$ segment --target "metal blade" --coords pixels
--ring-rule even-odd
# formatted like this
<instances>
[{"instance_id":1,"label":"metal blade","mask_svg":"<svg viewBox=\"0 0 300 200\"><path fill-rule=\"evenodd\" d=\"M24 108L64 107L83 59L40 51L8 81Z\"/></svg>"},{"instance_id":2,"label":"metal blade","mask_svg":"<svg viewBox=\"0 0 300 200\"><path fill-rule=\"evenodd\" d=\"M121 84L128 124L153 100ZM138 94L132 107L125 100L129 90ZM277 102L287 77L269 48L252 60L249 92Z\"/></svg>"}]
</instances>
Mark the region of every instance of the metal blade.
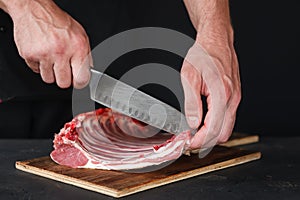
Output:
<instances>
[{"instance_id":1,"label":"metal blade","mask_svg":"<svg viewBox=\"0 0 300 200\"><path fill-rule=\"evenodd\" d=\"M174 108L159 100L131 86L98 71L91 69L92 74L90 84L90 89L91 99L112 109L113 110L131 117L157 128L171 133L178 134L184 131L191 130L187 123L185 116L180 112Z\"/></svg>"}]
</instances>

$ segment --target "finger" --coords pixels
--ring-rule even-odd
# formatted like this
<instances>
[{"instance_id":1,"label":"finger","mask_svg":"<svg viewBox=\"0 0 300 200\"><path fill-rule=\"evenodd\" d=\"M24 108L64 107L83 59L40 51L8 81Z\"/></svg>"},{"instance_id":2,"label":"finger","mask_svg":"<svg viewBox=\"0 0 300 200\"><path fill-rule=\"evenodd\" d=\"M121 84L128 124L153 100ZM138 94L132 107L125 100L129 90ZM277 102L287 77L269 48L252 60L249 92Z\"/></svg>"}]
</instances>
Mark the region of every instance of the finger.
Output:
<instances>
[{"instance_id":1,"label":"finger","mask_svg":"<svg viewBox=\"0 0 300 200\"><path fill-rule=\"evenodd\" d=\"M55 79L53 69L53 63L48 61L41 61L40 64L39 68L41 76L43 81L50 84L50 83L54 83L55 81Z\"/></svg>"},{"instance_id":2,"label":"finger","mask_svg":"<svg viewBox=\"0 0 300 200\"><path fill-rule=\"evenodd\" d=\"M185 114L187 118L187 121L189 125L192 129L194 129L198 128L201 122L203 113L201 95L200 96L201 83L201 79L199 74L196 70L189 62L185 61L184 60L183 66L181 72L181 80L184 92L185 100Z\"/></svg>"},{"instance_id":3,"label":"finger","mask_svg":"<svg viewBox=\"0 0 300 200\"><path fill-rule=\"evenodd\" d=\"M57 85L61 88L67 88L71 86L72 78L71 72L70 61L66 59L61 59L63 60L58 60L54 65L54 70L55 78Z\"/></svg>"},{"instance_id":4,"label":"finger","mask_svg":"<svg viewBox=\"0 0 300 200\"><path fill-rule=\"evenodd\" d=\"M191 148L198 148L200 147L206 149L210 148L216 145L222 129L224 124L225 116L227 110L227 106L228 100L226 93L226 88L223 81L219 74L217 70L210 70L215 68L211 62L204 66L208 67L203 75L203 81L201 91L208 98L206 98L208 109L207 113L205 117L203 126L200 129L195 135L191 143Z\"/></svg>"},{"instance_id":5,"label":"finger","mask_svg":"<svg viewBox=\"0 0 300 200\"><path fill-rule=\"evenodd\" d=\"M206 149L206 148L210 148L216 145L223 125L225 116L226 108L221 100L214 98L211 94L207 97L208 111L204 120L204 124L203 125L200 129L194 136L192 140L190 148L194 149L197 148L201 148L199 147Z\"/></svg>"},{"instance_id":6,"label":"finger","mask_svg":"<svg viewBox=\"0 0 300 200\"><path fill-rule=\"evenodd\" d=\"M40 65L39 62L30 60L25 60L26 63L33 72L38 73L40 72L39 65Z\"/></svg>"},{"instance_id":7,"label":"finger","mask_svg":"<svg viewBox=\"0 0 300 200\"><path fill-rule=\"evenodd\" d=\"M232 73L233 71L231 78L227 77L226 75L224 78L224 82L225 86L227 86L226 94L228 97L228 101L229 101L227 110L226 111L225 117L224 121L223 126L218 139L218 143L223 143L227 141L231 135L235 122L236 116L236 112L239 104L241 100L241 90L239 73L238 62L236 54L234 52L233 56L232 65Z\"/></svg>"},{"instance_id":8,"label":"finger","mask_svg":"<svg viewBox=\"0 0 300 200\"><path fill-rule=\"evenodd\" d=\"M227 111L225 115L223 126L221 130L220 134L218 138L218 143L222 143L226 142L229 138L231 136L235 121L236 117L235 113L230 112L232 111Z\"/></svg>"},{"instance_id":9,"label":"finger","mask_svg":"<svg viewBox=\"0 0 300 200\"><path fill-rule=\"evenodd\" d=\"M72 57L71 62L72 71L73 79L73 86L78 89L84 88L89 82L91 74L90 73L90 68L93 64L92 62L91 55L90 54L86 54L85 56L76 55Z\"/></svg>"},{"instance_id":10,"label":"finger","mask_svg":"<svg viewBox=\"0 0 300 200\"><path fill-rule=\"evenodd\" d=\"M224 122L218 139L218 143L223 143L227 141L231 135L235 122L236 116L236 112L241 99L241 93L239 89L237 89L230 100L230 102L227 110L226 111Z\"/></svg>"}]
</instances>

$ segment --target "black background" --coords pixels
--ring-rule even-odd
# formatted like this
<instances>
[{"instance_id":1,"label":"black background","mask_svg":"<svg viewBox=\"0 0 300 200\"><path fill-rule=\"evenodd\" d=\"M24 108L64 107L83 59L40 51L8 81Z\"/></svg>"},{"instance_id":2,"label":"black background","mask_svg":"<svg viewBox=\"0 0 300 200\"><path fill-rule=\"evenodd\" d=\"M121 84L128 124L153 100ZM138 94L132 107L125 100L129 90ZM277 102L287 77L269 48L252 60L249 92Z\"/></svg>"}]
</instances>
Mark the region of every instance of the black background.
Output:
<instances>
[{"instance_id":1,"label":"black background","mask_svg":"<svg viewBox=\"0 0 300 200\"><path fill-rule=\"evenodd\" d=\"M280 136L293 135L299 135L299 128L298 128L300 108L299 104L300 100L299 91L299 38L300 34L299 27L299 18L300 20L299 7L297 1L243 1L233 0L231 3L231 12L233 24L235 31L235 44L240 64L243 98L238 113L237 118L236 129L241 131L259 133L266 135L276 135Z\"/></svg>"}]
</instances>

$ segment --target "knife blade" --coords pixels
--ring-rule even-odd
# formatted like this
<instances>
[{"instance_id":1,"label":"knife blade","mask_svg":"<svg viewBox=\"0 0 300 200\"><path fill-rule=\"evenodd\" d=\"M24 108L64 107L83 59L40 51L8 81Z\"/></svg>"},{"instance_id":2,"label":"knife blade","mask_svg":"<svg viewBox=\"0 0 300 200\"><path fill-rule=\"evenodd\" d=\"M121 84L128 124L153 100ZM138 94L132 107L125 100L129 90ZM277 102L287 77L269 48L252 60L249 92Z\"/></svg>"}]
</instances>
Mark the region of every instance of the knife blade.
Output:
<instances>
[{"instance_id":1,"label":"knife blade","mask_svg":"<svg viewBox=\"0 0 300 200\"><path fill-rule=\"evenodd\" d=\"M184 115L176 109L165 103L133 87L110 76L101 72L91 69L91 77L89 85L90 89L90 96L92 100L105 106L110 108L114 111L124 114L138 120L164 131L175 134L178 134L185 131L192 131L188 124Z\"/></svg>"}]
</instances>

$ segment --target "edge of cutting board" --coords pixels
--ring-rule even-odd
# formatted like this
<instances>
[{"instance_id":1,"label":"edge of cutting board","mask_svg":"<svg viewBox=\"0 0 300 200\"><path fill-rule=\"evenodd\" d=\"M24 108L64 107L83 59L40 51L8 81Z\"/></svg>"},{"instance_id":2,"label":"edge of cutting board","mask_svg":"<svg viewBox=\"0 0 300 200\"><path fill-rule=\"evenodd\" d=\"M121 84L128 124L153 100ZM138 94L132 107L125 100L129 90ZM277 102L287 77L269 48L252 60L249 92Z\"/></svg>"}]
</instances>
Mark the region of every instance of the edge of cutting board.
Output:
<instances>
[{"instance_id":1,"label":"edge of cutting board","mask_svg":"<svg viewBox=\"0 0 300 200\"><path fill-rule=\"evenodd\" d=\"M97 192L114 197L121 197L125 196L150 189L160 186L179 181L214 171L238 165L259 159L261 158L261 152L249 152L244 155L236 157L231 159L200 167L192 170L188 170L179 172L175 172L174 174L160 178L153 178L153 180L143 184L131 187L125 188L120 190L102 185L97 184L87 181L72 177L64 174L58 173L42 168L34 167L31 163L50 159L50 157L48 156L25 161L18 161L15 163L15 167L20 170L40 176L72 185L89 190ZM128 174L131 176L135 176L135 174ZM221 148L226 148L225 146ZM125 171L121 173L126 173ZM60 165L54 164L58 166Z\"/></svg>"}]
</instances>

